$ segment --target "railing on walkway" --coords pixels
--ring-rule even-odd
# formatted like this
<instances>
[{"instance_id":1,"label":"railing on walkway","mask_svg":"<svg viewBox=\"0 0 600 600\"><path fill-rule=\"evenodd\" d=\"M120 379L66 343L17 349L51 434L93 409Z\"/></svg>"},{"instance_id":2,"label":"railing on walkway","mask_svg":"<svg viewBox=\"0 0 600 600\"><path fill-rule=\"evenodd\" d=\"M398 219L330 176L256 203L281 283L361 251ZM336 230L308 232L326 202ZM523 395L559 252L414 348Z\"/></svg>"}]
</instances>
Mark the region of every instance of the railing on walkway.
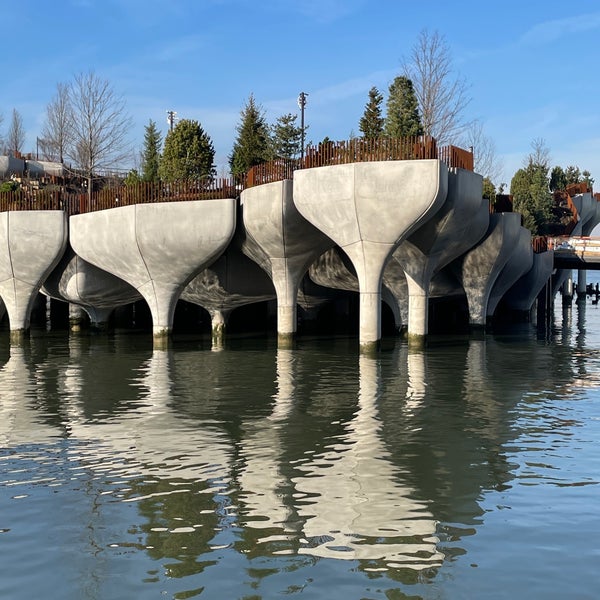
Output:
<instances>
[{"instance_id":1,"label":"railing on walkway","mask_svg":"<svg viewBox=\"0 0 600 600\"><path fill-rule=\"evenodd\" d=\"M89 212L122 206L162 202L199 200L222 199L236 197L239 193L233 180L229 178L218 178L220 179L191 181L150 183L146 182L107 188L94 193L90 199L87 195L81 195L78 207L71 207L70 214Z\"/></svg>"},{"instance_id":2,"label":"railing on walkway","mask_svg":"<svg viewBox=\"0 0 600 600\"><path fill-rule=\"evenodd\" d=\"M435 139L429 136L408 136L400 138L382 138L370 139L360 138L339 142L324 142L314 146L309 146L303 159L278 159L252 167L245 176L197 181L142 183L106 188L92 194L91 199L85 194L68 194L63 192L39 190L0 193L0 211L45 209L64 210L71 214L81 213L135 204L159 202L229 198L238 196L243 189L259 185L293 178L294 172L299 169L372 161L386 161L432 159L439 159L445 162L449 168L459 168L473 170L473 153L454 146L448 146L438 149Z\"/></svg>"},{"instance_id":3,"label":"railing on walkway","mask_svg":"<svg viewBox=\"0 0 600 600\"><path fill-rule=\"evenodd\" d=\"M8 192L0 192L0 212L34 210L68 210L69 206L78 204L80 195L76 194L70 194L59 191L51 191L39 190L29 191L17 190Z\"/></svg>"}]
</instances>

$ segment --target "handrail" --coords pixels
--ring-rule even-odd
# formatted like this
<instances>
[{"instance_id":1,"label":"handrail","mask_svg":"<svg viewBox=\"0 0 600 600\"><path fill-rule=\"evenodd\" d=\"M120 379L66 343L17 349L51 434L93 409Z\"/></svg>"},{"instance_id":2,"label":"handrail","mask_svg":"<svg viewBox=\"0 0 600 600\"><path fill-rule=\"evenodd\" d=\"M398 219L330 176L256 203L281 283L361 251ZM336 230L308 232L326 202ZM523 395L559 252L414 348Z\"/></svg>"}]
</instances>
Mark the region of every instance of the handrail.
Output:
<instances>
[{"instance_id":1,"label":"handrail","mask_svg":"<svg viewBox=\"0 0 600 600\"><path fill-rule=\"evenodd\" d=\"M355 138L348 141L334 142L323 142L315 146L308 146L303 159L286 159L280 158L254 166L243 177L153 183L143 182L106 188L92 194L91 198L86 194L71 194L64 192L39 190L8 192L0 192L0 211L46 209L65 210L70 214L74 214L142 203L230 198L238 196L243 189L267 183L292 179L295 170L360 162L435 159L443 160L449 168L460 168L473 170L473 153L454 146L445 146L438 150L436 140L430 136L406 136L399 138Z\"/></svg>"}]
</instances>

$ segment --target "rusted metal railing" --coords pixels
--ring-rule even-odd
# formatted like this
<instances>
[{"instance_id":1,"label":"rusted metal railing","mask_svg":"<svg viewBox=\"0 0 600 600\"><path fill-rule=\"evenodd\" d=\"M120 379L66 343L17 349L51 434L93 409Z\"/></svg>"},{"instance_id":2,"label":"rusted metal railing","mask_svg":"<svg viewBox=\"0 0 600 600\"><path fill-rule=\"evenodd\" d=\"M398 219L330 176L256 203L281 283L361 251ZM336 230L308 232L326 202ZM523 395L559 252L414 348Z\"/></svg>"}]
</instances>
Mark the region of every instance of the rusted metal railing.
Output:
<instances>
[{"instance_id":1,"label":"rusted metal railing","mask_svg":"<svg viewBox=\"0 0 600 600\"><path fill-rule=\"evenodd\" d=\"M36 190L32 191L16 190L7 192L0 192L0 212L12 211L35 210L64 210L73 202L77 195L65 193L60 191L54 191Z\"/></svg>"},{"instance_id":2,"label":"rusted metal railing","mask_svg":"<svg viewBox=\"0 0 600 600\"><path fill-rule=\"evenodd\" d=\"M245 178L244 187L252 187L258 185L280 181L287 179L292 179L294 171L300 167L300 161L293 159L277 159L254 166L249 170Z\"/></svg>"},{"instance_id":3,"label":"rusted metal railing","mask_svg":"<svg viewBox=\"0 0 600 600\"><path fill-rule=\"evenodd\" d=\"M338 142L323 142L315 146L309 146L303 159L277 159L252 167L245 176L234 178L209 179L198 181L143 183L107 187L91 195L81 194L69 194L36 190L29 192L6 192L0 194L0 211L46 209L65 210L70 214L74 214L144 203L213 199L236 197L246 188L292 178L295 170L333 165L348 164L357 162L436 159L446 162L446 166L473 170L473 153L454 146L447 146L438 150L436 140L429 136L408 136L399 138L377 138L373 139L359 138Z\"/></svg>"},{"instance_id":4,"label":"rusted metal railing","mask_svg":"<svg viewBox=\"0 0 600 600\"><path fill-rule=\"evenodd\" d=\"M459 168L472 171L474 170L474 160L473 153L453 145L449 145L444 147L440 148L439 158L447 164L451 168Z\"/></svg>"},{"instance_id":5,"label":"rusted metal railing","mask_svg":"<svg viewBox=\"0 0 600 600\"><path fill-rule=\"evenodd\" d=\"M82 213L124 206L162 202L172 202L198 200L221 199L235 197L239 194L233 179L229 178L222 178L212 180L164 182L155 183L144 182L116 187L106 188L92 194L91 199L86 195L81 196L79 206L76 212Z\"/></svg>"}]
</instances>

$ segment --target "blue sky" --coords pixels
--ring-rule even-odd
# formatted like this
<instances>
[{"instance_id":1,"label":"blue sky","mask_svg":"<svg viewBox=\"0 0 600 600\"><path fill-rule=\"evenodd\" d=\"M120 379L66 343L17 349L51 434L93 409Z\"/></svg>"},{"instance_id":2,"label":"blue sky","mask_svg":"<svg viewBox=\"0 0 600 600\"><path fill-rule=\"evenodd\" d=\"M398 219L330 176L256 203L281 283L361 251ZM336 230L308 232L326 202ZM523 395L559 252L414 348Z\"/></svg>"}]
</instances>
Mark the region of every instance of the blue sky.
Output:
<instances>
[{"instance_id":1,"label":"blue sky","mask_svg":"<svg viewBox=\"0 0 600 600\"><path fill-rule=\"evenodd\" d=\"M502 180L508 183L530 152L533 139L545 139L553 165L576 165L591 172L600 190L600 141L599 84L600 4L595 0L528 0L499 2L387 0L109 0L31 0L23 4L0 0L4 73L0 79L0 112L4 117L2 131L6 133L13 107L21 113L27 133L26 151L33 151L57 83L71 81L74 75L93 70L123 96L132 119L131 144L141 150L145 126L151 118L167 133L166 110L176 110L180 118L197 119L213 140L218 167L225 166L234 141L242 107L252 92L271 122L284 113L298 113L297 97L300 90L309 94L306 110L307 139L317 142L324 138L345 139L357 133L370 87L376 86L385 94L423 28L443 34L450 49L456 74L466 80L471 101L464 116L482 120L485 135L492 139L504 166Z\"/></svg>"}]
</instances>

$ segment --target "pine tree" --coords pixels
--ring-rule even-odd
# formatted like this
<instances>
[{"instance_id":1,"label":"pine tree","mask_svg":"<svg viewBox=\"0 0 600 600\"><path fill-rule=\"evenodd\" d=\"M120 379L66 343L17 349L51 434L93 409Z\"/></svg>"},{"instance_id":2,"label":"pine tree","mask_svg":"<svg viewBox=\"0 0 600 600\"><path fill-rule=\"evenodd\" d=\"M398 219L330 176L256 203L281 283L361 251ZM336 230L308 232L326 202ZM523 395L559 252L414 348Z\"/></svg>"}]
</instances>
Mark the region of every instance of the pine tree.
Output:
<instances>
[{"instance_id":1,"label":"pine tree","mask_svg":"<svg viewBox=\"0 0 600 600\"><path fill-rule=\"evenodd\" d=\"M229 158L230 169L233 176L244 175L253 166L271 160L273 156L272 145L269 128L261 108L256 102L252 93L240 114L241 120L236 129L238 135Z\"/></svg>"},{"instance_id":2,"label":"pine tree","mask_svg":"<svg viewBox=\"0 0 600 600\"><path fill-rule=\"evenodd\" d=\"M302 128L296 124L297 116L291 113L279 116L272 128L272 137L273 149L275 156L287 159L292 159L297 157L301 153L302 135Z\"/></svg>"},{"instance_id":3,"label":"pine tree","mask_svg":"<svg viewBox=\"0 0 600 600\"><path fill-rule=\"evenodd\" d=\"M384 128L384 120L382 116L382 112L381 105L383 101L383 97L376 87L372 87L369 92L369 99L365 107L364 113L359 122L359 129L365 139L370 139L382 137Z\"/></svg>"},{"instance_id":4,"label":"pine tree","mask_svg":"<svg viewBox=\"0 0 600 600\"><path fill-rule=\"evenodd\" d=\"M148 125L145 127L144 146L142 157L142 180L148 182L155 182L159 180L159 174L160 154L162 142L161 135L156 126L155 122L150 120Z\"/></svg>"},{"instance_id":5,"label":"pine tree","mask_svg":"<svg viewBox=\"0 0 600 600\"><path fill-rule=\"evenodd\" d=\"M424 134L418 107L418 103L411 80L404 76L400 76L395 78L389 88L389 93L386 105L386 115L384 127L384 132L387 137L396 138L404 136L415 136Z\"/></svg>"},{"instance_id":6,"label":"pine tree","mask_svg":"<svg viewBox=\"0 0 600 600\"><path fill-rule=\"evenodd\" d=\"M215 174L214 158L215 152L211 139L196 120L182 119L166 136L163 154L159 168L159 173L162 179L169 181L191 179L212 178Z\"/></svg>"}]
</instances>

